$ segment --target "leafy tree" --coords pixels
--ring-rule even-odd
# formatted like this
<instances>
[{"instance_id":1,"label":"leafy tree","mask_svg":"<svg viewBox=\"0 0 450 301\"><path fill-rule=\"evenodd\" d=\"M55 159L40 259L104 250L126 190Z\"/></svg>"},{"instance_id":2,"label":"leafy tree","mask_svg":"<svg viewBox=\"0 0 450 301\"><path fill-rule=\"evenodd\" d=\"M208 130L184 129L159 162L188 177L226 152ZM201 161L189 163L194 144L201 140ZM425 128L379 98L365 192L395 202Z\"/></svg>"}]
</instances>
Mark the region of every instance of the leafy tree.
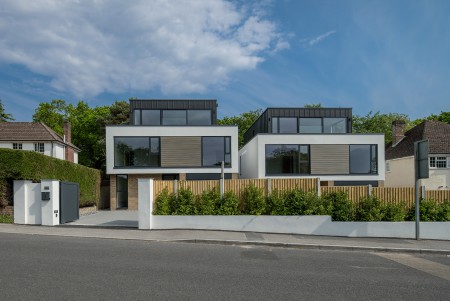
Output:
<instances>
[{"instance_id":1,"label":"leafy tree","mask_svg":"<svg viewBox=\"0 0 450 301\"><path fill-rule=\"evenodd\" d=\"M433 114L427 117L426 119L429 120L434 120L443 122L448 123L450 123L450 111L447 112L441 111L442 112L438 115Z\"/></svg>"},{"instance_id":2,"label":"leafy tree","mask_svg":"<svg viewBox=\"0 0 450 301\"><path fill-rule=\"evenodd\" d=\"M2 102L1 98L0 100L0 122L5 122L12 121L16 120L12 117L12 115L5 112Z\"/></svg>"},{"instance_id":3,"label":"leafy tree","mask_svg":"<svg viewBox=\"0 0 450 301\"><path fill-rule=\"evenodd\" d=\"M261 109L256 109L258 110L248 111L250 112L245 112L237 116L227 117L222 118L224 119L218 120L218 124L221 125L237 125L238 127L239 143L239 148L241 148L244 144L244 139L243 135L250 127L259 117L262 114L263 110Z\"/></svg>"},{"instance_id":4,"label":"leafy tree","mask_svg":"<svg viewBox=\"0 0 450 301\"><path fill-rule=\"evenodd\" d=\"M405 131L411 128L415 123L411 122L406 114L392 113L382 114L379 112L374 113L373 114L371 110L367 115L363 116L353 115L353 133L385 133L385 142L388 143L392 140L392 122L397 120L401 120L405 121Z\"/></svg>"}]
</instances>

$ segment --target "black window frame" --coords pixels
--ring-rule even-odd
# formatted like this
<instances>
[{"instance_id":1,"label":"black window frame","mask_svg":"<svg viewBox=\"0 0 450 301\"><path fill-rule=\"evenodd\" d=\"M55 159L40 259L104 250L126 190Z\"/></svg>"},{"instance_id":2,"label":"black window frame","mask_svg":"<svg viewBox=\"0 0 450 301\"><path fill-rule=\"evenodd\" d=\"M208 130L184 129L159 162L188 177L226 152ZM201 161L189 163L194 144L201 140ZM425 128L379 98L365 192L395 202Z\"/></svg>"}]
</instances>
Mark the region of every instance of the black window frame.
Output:
<instances>
[{"instance_id":1,"label":"black window frame","mask_svg":"<svg viewBox=\"0 0 450 301\"><path fill-rule=\"evenodd\" d=\"M264 148L265 154L264 152L265 158L265 175L268 176L282 176L291 175L300 176L311 175L311 158L310 145L308 144L265 144ZM297 153L298 153L296 165L298 166L298 173L268 173L267 166L268 166L267 161L268 160L267 155L267 146L279 146L281 147L285 145L290 146L296 146L297 148ZM308 155L308 161L307 159L308 167L308 172L306 173L301 173L300 170L301 163L305 163L307 161L301 159L301 147L307 147Z\"/></svg>"},{"instance_id":2,"label":"black window frame","mask_svg":"<svg viewBox=\"0 0 450 301\"><path fill-rule=\"evenodd\" d=\"M378 160L379 159L378 154L378 145L376 144L349 144L349 174L352 175L378 175L379 171ZM353 146L369 146L369 155L370 161L369 163L370 169L369 173L366 173L352 172L351 166L352 167L351 147ZM376 159L374 162L372 161L373 153L375 153L375 157ZM373 163L375 163L375 171L373 171Z\"/></svg>"},{"instance_id":3,"label":"black window frame","mask_svg":"<svg viewBox=\"0 0 450 301\"><path fill-rule=\"evenodd\" d=\"M114 144L113 142L114 148L114 167L115 169L119 169L126 168L124 169L135 168L141 169L143 168L147 169L148 168L161 168L161 140L159 136L113 136ZM137 166L133 165L128 165L120 166L116 165L116 158L117 154L116 149L116 139L118 138L148 138L149 157L153 155L158 157L158 162L157 166L149 165L144 165L146 166L141 165ZM157 139L158 141L158 150L160 150L156 153L152 152L152 139Z\"/></svg>"},{"instance_id":4,"label":"black window frame","mask_svg":"<svg viewBox=\"0 0 450 301\"><path fill-rule=\"evenodd\" d=\"M281 134L345 134L349 133L348 121L348 117L302 117L280 116L272 116L270 119L270 133ZM300 130L300 120L303 119L321 119L321 132L319 133L302 133ZM343 119L344 121L344 132L334 133L325 132L325 119ZM283 118L295 118L297 119L297 123L296 132L292 133L281 133L280 130L280 119Z\"/></svg>"},{"instance_id":5,"label":"black window frame","mask_svg":"<svg viewBox=\"0 0 450 301\"><path fill-rule=\"evenodd\" d=\"M225 168L231 168L232 166L232 156L231 152L232 148L231 136L202 136L201 139L201 167L210 168L219 168L222 166L218 165L205 165L204 162L204 140L210 138L223 138L224 140L224 147L223 149L224 153L224 157L223 159ZM230 156L230 160L229 164L227 164L226 159L227 154L228 155ZM227 153L227 141L229 141L229 150Z\"/></svg>"}]
</instances>

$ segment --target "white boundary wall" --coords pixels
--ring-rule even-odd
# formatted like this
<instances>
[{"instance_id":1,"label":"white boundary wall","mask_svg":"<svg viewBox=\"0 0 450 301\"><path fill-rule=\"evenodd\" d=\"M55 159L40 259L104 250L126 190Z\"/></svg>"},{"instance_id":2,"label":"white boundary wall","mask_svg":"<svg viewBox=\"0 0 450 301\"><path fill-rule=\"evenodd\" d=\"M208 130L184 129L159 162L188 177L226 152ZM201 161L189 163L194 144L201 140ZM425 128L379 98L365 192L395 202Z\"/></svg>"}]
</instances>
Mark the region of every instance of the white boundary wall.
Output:
<instances>
[{"instance_id":1,"label":"white boundary wall","mask_svg":"<svg viewBox=\"0 0 450 301\"><path fill-rule=\"evenodd\" d=\"M208 230L243 231L274 233L354 237L372 237L405 238L415 239L415 222L333 222L330 216L247 216L243 215L233 216L156 216L152 214L153 208L153 179L138 179L138 188L139 229L185 229ZM425 239L431 239L450 240L450 222L420 222L420 238Z\"/></svg>"}]
</instances>

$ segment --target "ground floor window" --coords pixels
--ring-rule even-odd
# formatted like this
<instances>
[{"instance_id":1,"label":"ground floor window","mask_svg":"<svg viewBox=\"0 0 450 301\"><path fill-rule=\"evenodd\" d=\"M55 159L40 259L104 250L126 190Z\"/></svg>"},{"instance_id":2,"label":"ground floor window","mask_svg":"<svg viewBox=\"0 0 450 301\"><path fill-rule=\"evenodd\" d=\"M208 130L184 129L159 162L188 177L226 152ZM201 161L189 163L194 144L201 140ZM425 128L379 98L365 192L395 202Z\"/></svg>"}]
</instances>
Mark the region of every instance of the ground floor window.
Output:
<instances>
[{"instance_id":1,"label":"ground floor window","mask_svg":"<svg viewBox=\"0 0 450 301\"><path fill-rule=\"evenodd\" d=\"M377 145L350 145L349 153L350 161L350 174L377 174Z\"/></svg>"},{"instance_id":2,"label":"ground floor window","mask_svg":"<svg viewBox=\"0 0 450 301\"><path fill-rule=\"evenodd\" d=\"M265 145L266 171L266 175L300 174L310 174L310 166L309 145L295 145L283 144L281 145Z\"/></svg>"},{"instance_id":3,"label":"ground floor window","mask_svg":"<svg viewBox=\"0 0 450 301\"><path fill-rule=\"evenodd\" d=\"M444 156L434 156L429 158L430 167L433 168L450 168L450 157L448 158Z\"/></svg>"},{"instance_id":4,"label":"ground floor window","mask_svg":"<svg viewBox=\"0 0 450 301\"><path fill-rule=\"evenodd\" d=\"M231 167L231 137L202 137L202 167L220 167L223 160L226 167Z\"/></svg>"},{"instance_id":5,"label":"ground floor window","mask_svg":"<svg viewBox=\"0 0 450 301\"><path fill-rule=\"evenodd\" d=\"M40 153L44 153L44 143L34 143L34 149L35 151Z\"/></svg>"},{"instance_id":6,"label":"ground floor window","mask_svg":"<svg viewBox=\"0 0 450 301\"><path fill-rule=\"evenodd\" d=\"M21 150L22 150L22 143L13 143L13 149L18 150L16 149Z\"/></svg>"},{"instance_id":7,"label":"ground floor window","mask_svg":"<svg viewBox=\"0 0 450 301\"><path fill-rule=\"evenodd\" d=\"M116 178L116 195L117 207L118 209L123 208L128 208L128 179L127 175L117 175Z\"/></svg>"}]
</instances>

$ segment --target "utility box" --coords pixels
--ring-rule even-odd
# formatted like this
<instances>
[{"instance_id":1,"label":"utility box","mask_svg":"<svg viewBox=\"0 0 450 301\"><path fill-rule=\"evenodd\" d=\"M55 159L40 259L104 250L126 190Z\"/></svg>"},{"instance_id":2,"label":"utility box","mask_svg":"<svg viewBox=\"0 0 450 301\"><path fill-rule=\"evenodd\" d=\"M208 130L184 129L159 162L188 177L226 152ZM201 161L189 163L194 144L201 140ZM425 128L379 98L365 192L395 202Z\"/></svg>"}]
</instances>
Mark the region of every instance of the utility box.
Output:
<instances>
[{"instance_id":1,"label":"utility box","mask_svg":"<svg viewBox=\"0 0 450 301\"><path fill-rule=\"evenodd\" d=\"M56 180L41 180L41 205L42 225L49 226L54 226L60 224L60 182Z\"/></svg>"}]
</instances>

